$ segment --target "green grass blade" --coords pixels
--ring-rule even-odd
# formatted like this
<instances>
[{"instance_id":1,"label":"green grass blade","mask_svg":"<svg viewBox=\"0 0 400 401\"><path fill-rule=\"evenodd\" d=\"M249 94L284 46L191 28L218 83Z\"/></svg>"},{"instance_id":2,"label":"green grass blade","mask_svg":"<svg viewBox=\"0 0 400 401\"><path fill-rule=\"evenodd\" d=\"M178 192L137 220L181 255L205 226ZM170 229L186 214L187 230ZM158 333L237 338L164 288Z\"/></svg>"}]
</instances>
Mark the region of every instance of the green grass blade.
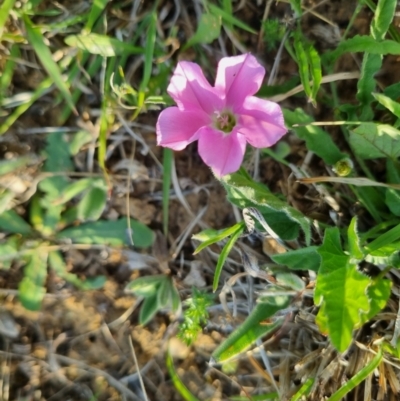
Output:
<instances>
[{"instance_id":1,"label":"green grass blade","mask_svg":"<svg viewBox=\"0 0 400 401\"><path fill-rule=\"evenodd\" d=\"M4 0L4 2L0 7L0 37L1 39L4 27L9 15L9 13L13 7L16 0Z\"/></svg>"},{"instance_id":2,"label":"green grass blade","mask_svg":"<svg viewBox=\"0 0 400 401\"><path fill-rule=\"evenodd\" d=\"M174 366L172 357L169 351L167 351L166 362L166 366L169 374L176 389L183 398L184 400L189 401L199 401L190 391L185 385L180 378L177 373Z\"/></svg>"},{"instance_id":3,"label":"green grass blade","mask_svg":"<svg viewBox=\"0 0 400 401\"><path fill-rule=\"evenodd\" d=\"M222 271L222 268L225 262L227 257L231 250L233 246L237 240L243 232L245 227L243 222L237 228L236 232L234 232L232 236L224 246L218 259L217 265L215 271L213 283L213 289L214 293L217 290L220 276Z\"/></svg>"},{"instance_id":4,"label":"green grass blade","mask_svg":"<svg viewBox=\"0 0 400 401\"><path fill-rule=\"evenodd\" d=\"M91 32L93 27L100 16L105 9L109 1L110 0L94 0L86 23L84 29L84 31L89 32Z\"/></svg>"},{"instance_id":5,"label":"green grass blade","mask_svg":"<svg viewBox=\"0 0 400 401\"><path fill-rule=\"evenodd\" d=\"M377 238L371 242L365 247L367 251L371 253L372 252L381 248L394 242L400 238L400 224L399 224L394 227Z\"/></svg>"},{"instance_id":6,"label":"green grass blade","mask_svg":"<svg viewBox=\"0 0 400 401\"><path fill-rule=\"evenodd\" d=\"M282 325L284 318L280 317L271 322L266 323L266 320L274 316L279 311L288 307L289 303L289 298L285 296L277 296L267 303L258 303L243 323L224 341L217 348L212 354L210 364L223 362L235 357L246 350L259 338L273 332Z\"/></svg>"},{"instance_id":7,"label":"green grass blade","mask_svg":"<svg viewBox=\"0 0 400 401\"><path fill-rule=\"evenodd\" d=\"M27 34L28 40L32 46L41 62L43 66L51 78L62 94L71 110L77 115L79 115L75 107L72 97L64 80L62 76L58 66L54 61L51 53L48 47L45 43L39 28L35 27L34 26L28 16L24 14L23 18Z\"/></svg>"},{"instance_id":8,"label":"green grass blade","mask_svg":"<svg viewBox=\"0 0 400 401\"><path fill-rule=\"evenodd\" d=\"M370 375L379 365L383 358L383 354L381 349L372 360L363 368L349 380L337 391L326 401L338 401L342 400L344 396L356 387Z\"/></svg>"},{"instance_id":9,"label":"green grass blade","mask_svg":"<svg viewBox=\"0 0 400 401\"><path fill-rule=\"evenodd\" d=\"M212 13L217 16L221 17L223 21L229 24L234 25L244 30L253 34L257 34L257 31L254 30L246 24L241 21L233 16L233 15L228 13L222 9L212 4L209 4L209 8Z\"/></svg>"},{"instance_id":10,"label":"green grass blade","mask_svg":"<svg viewBox=\"0 0 400 401\"><path fill-rule=\"evenodd\" d=\"M311 390L315 380L314 378L308 378L306 381L291 399L291 401L300 401L306 398L309 394Z\"/></svg>"},{"instance_id":11,"label":"green grass blade","mask_svg":"<svg viewBox=\"0 0 400 401\"><path fill-rule=\"evenodd\" d=\"M310 85L310 78L308 60L307 54L303 45L302 41L301 30L297 29L294 35L294 47L296 55L297 63L299 68L299 72L300 78L304 88L304 90L308 98L311 99L312 97L312 93Z\"/></svg>"},{"instance_id":12,"label":"green grass blade","mask_svg":"<svg viewBox=\"0 0 400 401\"><path fill-rule=\"evenodd\" d=\"M6 97L6 91L10 86L13 75L16 62L15 59L20 56L19 46L15 44L11 47L10 53L10 57L7 61L5 65L2 73L0 77L0 105L2 104L2 100Z\"/></svg>"},{"instance_id":13,"label":"green grass blade","mask_svg":"<svg viewBox=\"0 0 400 401\"><path fill-rule=\"evenodd\" d=\"M48 78L41 82L32 95L28 102L22 104L15 109L12 114L8 117L4 123L0 125L0 135L2 135L8 131L8 130L23 113L38 99L47 93L50 87L52 86L53 82L51 78Z\"/></svg>"},{"instance_id":14,"label":"green grass blade","mask_svg":"<svg viewBox=\"0 0 400 401\"><path fill-rule=\"evenodd\" d=\"M162 196L163 202L163 229L164 235L167 239L168 231L169 206L169 200L171 180L171 172L173 156L173 151L167 148L163 148L163 192Z\"/></svg>"}]
</instances>

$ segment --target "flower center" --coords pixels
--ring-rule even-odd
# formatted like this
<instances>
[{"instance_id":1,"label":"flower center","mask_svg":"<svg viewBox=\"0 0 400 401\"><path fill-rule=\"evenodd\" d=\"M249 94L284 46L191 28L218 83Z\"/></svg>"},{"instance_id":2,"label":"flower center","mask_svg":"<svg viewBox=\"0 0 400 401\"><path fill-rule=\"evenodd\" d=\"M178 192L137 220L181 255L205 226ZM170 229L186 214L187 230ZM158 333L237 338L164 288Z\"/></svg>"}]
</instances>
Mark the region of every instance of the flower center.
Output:
<instances>
[{"instance_id":1,"label":"flower center","mask_svg":"<svg viewBox=\"0 0 400 401\"><path fill-rule=\"evenodd\" d=\"M232 113L228 111L223 111L220 113L221 112L216 112L216 116L214 120L214 127L219 130L225 133L229 133L232 131L236 124L236 119L233 113Z\"/></svg>"}]
</instances>

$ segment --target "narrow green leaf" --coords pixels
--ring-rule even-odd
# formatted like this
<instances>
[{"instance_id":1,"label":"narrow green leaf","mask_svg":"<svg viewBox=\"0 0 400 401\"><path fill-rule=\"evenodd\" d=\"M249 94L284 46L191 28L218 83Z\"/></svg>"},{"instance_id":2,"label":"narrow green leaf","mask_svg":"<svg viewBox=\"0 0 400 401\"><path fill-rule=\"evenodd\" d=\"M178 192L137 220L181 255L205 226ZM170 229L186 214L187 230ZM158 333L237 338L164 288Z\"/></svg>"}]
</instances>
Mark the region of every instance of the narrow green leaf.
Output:
<instances>
[{"instance_id":1,"label":"narrow green leaf","mask_svg":"<svg viewBox=\"0 0 400 401\"><path fill-rule=\"evenodd\" d=\"M142 80L140 84L140 92L145 92L148 86L152 71L152 68L154 60L154 52L156 37L157 15L154 11L151 15L151 17L148 29L146 36L145 57L144 64L143 76ZM140 108L143 105L139 105Z\"/></svg>"},{"instance_id":2,"label":"narrow green leaf","mask_svg":"<svg viewBox=\"0 0 400 401\"><path fill-rule=\"evenodd\" d=\"M9 14L12 9L14 5L16 0L4 0L3 4L0 7L0 40L2 37L3 31L5 24L8 19Z\"/></svg>"},{"instance_id":3,"label":"narrow green leaf","mask_svg":"<svg viewBox=\"0 0 400 401\"><path fill-rule=\"evenodd\" d=\"M146 325L155 315L159 309L158 299L157 294L155 294L145 298L141 307L140 313L139 316L139 324L144 325Z\"/></svg>"},{"instance_id":4,"label":"narrow green leaf","mask_svg":"<svg viewBox=\"0 0 400 401\"><path fill-rule=\"evenodd\" d=\"M383 358L382 350L380 350L371 361L358 372L330 397L327 401L338 401L343 400L346 394L355 388L367 378L380 364Z\"/></svg>"},{"instance_id":5,"label":"narrow green leaf","mask_svg":"<svg viewBox=\"0 0 400 401\"><path fill-rule=\"evenodd\" d=\"M92 3L92 8L91 6L90 12L85 25L84 31L87 32L91 32L94 26L98 19L101 15L106 9L109 0L94 0Z\"/></svg>"},{"instance_id":6,"label":"narrow green leaf","mask_svg":"<svg viewBox=\"0 0 400 401\"><path fill-rule=\"evenodd\" d=\"M19 241L17 236L9 236L6 241L0 244L0 270L8 270L11 266L12 262L14 258L9 255L15 255L18 251L19 245Z\"/></svg>"},{"instance_id":7,"label":"narrow green leaf","mask_svg":"<svg viewBox=\"0 0 400 401\"><path fill-rule=\"evenodd\" d=\"M317 51L310 43L307 47L307 56L310 67L310 70L312 78L312 89L311 98L315 104L316 102L316 97L320 87L322 79L321 59Z\"/></svg>"},{"instance_id":8,"label":"narrow green leaf","mask_svg":"<svg viewBox=\"0 0 400 401\"><path fill-rule=\"evenodd\" d=\"M400 239L400 224L399 224L394 227L388 231L382 234L377 238L368 244L365 248L369 253L371 253L375 251Z\"/></svg>"},{"instance_id":9,"label":"narrow green leaf","mask_svg":"<svg viewBox=\"0 0 400 401\"><path fill-rule=\"evenodd\" d=\"M342 353L351 345L353 330L362 324L361 314L369 313L370 309L370 304L367 295L367 289L372 283L371 279L359 272L356 264L350 263L350 257L343 252L341 246L339 228L326 228L323 244L318 251L321 256L322 262L318 273L314 297L314 301L316 305L324 304L324 308L320 310L318 316L322 313L326 314L326 322L329 335L333 345Z\"/></svg>"},{"instance_id":10,"label":"narrow green leaf","mask_svg":"<svg viewBox=\"0 0 400 401\"><path fill-rule=\"evenodd\" d=\"M372 123L364 123L355 129L350 131L350 139L349 137L350 144L355 152L363 159L386 158L390 158L395 162L400 155L400 131L389 125Z\"/></svg>"},{"instance_id":11,"label":"narrow green leaf","mask_svg":"<svg viewBox=\"0 0 400 401\"><path fill-rule=\"evenodd\" d=\"M301 126L291 128L298 137L303 140L306 141L307 149L313 152L324 160L327 164L332 165L349 156L341 152L328 133L318 126L306 125L315 121L311 116L307 115L302 109L296 109L294 112L287 109L283 109L286 124L289 126L293 126L295 124L300 124Z\"/></svg>"},{"instance_id":12,"label":"narrow green leaf","mask_svg":"<svg viewBox=\"0 0 400 401\"><path fill-rule=\"evenodd\" d=\"M259 338L271 333L281 326L284 320L283 318L278 318L271 323L266 323L265 321L271 318L279 311L288 307L290 298L278 296L265 303L258 303L254 308L251 313L241 325L224 341L217 348L212 354L210 364L220 363L235 357L246 350Z\"/></svg>"},{"instance_id":13,"label":"narrow green leaf","mask_svg":"<svg viewBox=\"0 0 400 401\"><path fill-rule=\"evenodd\" d=\"M391 98L383 94L376 93L372 93L372 96L383 106L391 112L397 117L400 118L400 103L391 99Z\"/></svg>"},{"instance_id":14,"label":"narrow green leaf","mask_svg":"<svg viewBox=\"0 0 400 401\"><path fill-rule=\"evenodd\" d=\"M69 184L63 188L60 192L58 196L54 201L54 204L59 205L63 204L69 201L83 192L88 189L96 186L104 189L106 188L104 180L96 178L85 178L78 180Z\"/></svg>"},{"instance_id":15,"label":"narrow green leaf","mask_svg":"<svg viewBox=\"0 0 400 401\"><path fill-rule=\"evenodd\" d=\"M156 295L160 286L166 279L166 275L153 275L151 276L147 276L138 278L134 280L127 284L125 290L135 293L135 295L144 297L148 297L154 295Z\"/></svg>"},{"instance_id":16,"label":"narrow green leaf","mask_svg":"<svg viewBox=\"0 0 400 401\"><path fill-rule=\"evenodd\" d=\"M6 62L1 75L0 76L0 107L3 101L3 100L7 95L7 90L10 90L13 74L14 76L15 67L16 63L15 59L20 58L20 47L16 44L12 44L10 51L10 58ZM0 29L0 39L1 37L1 27ZM1 9L0 14L1 16Z\"/></svg>"},{"instance_id":17,"label":"narrow green leaf","mask_svg":"<svg viewBox=\"0 0 400 401\"><path fill-rule=\"evenodd\" d=\"M88 190L79 203L77 207L77 216L79 220L84 221L94 221L98 220L101 216L106 206L107 202L107 188L93 187Z\"/></svg>"},{"instance_id":18,"label":"narrow green leaf","mask_svg":"<svg viewBox=\"0 0 400 401\"><path fill-rule=\"evenodd\" d=\"M216 16L221 17L224 22L228 22L229 24L234 25L244 30L253 34L257 34L257 32L246 24L241 21L225 11L218 7L213 4L208 4L210 10L212 14Z\"/></svg>"},{"instance_id":19,"label":"narrow green leaf","mask_svg":"<svg viewBox=\"0 0 400 401\"><path fill-rule=\"evenodd\" d=\"M176 389L185 401L199 401L190 391L184 384L178 375L175 369L173 363L173 359L168 349L166 359L166 366L169 374Z\"/></svg>"},{"instance_id":20,"label":"narrow green leaf","mask_svg":"<svg viewBox=\"0 0 400 401\"><path fill-rule=\"evenodd\" d=\"M314 384L315 380L314 378L308 378L305 382L301 387L291 399L291 401L300 401L305 399L310 393Z\"/></svg>"},{"instance_id":21,"label":"narrow green leaf","mask_svg":"<svg viewBox=\"0 0 400 401\"><path fill-rule=\"evenodd\" d=\"M389 54L396 55L400 54L400 44L392 40L385 40L379 41L368 35L356 35L356 36L341 42L335 50L326 54L335 59L341 55L347 52L354 53L359 52L382 55L387 55Z\"/></svg>"},{"instance_id":22,"label":"narrow green leaf","mask_svg":"<svg viewBox=\"0 0 400 401\"><path fill-rule=\"evenodd\" d=\"M223 266L233 246L244 230L244 224L239 222L239 226L237 228L236 232L233 233L231 237L225 245L222 250L217 262L217 264L214 275L213 284L213 289L214 293L217 290L220 276L222 271Z\"/></svg>"},{"instance_id":23,"label":"narrow green leaf","mask_svg":"<svg viewBox=\"0 0 400 401\"><path fill-rule=\"evenodd\" d=\"M31 107L34 102L49 92L49 90L53 83L53 81L51 78L47 78L40 83L32 94L28 101L26 103L22 104L15 109L0 126L0 135L6 134L10 128L18 119L21 115Z\"/></svg>"},{"instance_id":24,"label":"narrow green leaf","mask_svg":"<svg viewBox=\"0 0 400 401\"><path fill-rule=\"evenodd\" d=\"M108 36L94 33L89 34L69 35L64 40L67 45L71 47L75 47L91 54L97 54L103 57L112 57L120 55L124 53L137 54L143 54L144 49L130 45L119 40Z\"/></svg>"},{"instance_id":25,"label":"narrow green leaf","mask_svg":"<svg viewBox=\"0 0 400 401\"><path fill-rule=\"evenodd\" d=\"M174 155L172 150L168 148L163 148L163 190L162 197L163 219L163 229L164 235L167 239L169 232L168 230L169 208L170 191L172 168L172 163Z\"/></svg>"},{"instance_id":26,"label":"narrow green leaf","mask_svg":"<svg viewBox=\"0 0 400 401\"><path fill-rule=\"evenodd\" d=\"M74 243L97 244L101 244L113 246L121 246L130 244L127 221L124 217L115 221L100 221L81 224L80 226L72 227L63 230L55 236L59 239L69 239ZM142 248L148 247L153 243L154 237L153 232L146 226L136 220L130 219L130 226L132 231L134 246Z\"/></svg>"},{"instance_id":27,"label":"narrow green leaf","mask_svg":"<svg viewBox=\"0 0 400 401\"><path fill-rule=\"evenodd\" d=\"M35 311L39 310L46 291L44 287L47 275L47 254L39 250L37 252L31 255L24 269L24 277L19 285L19 298L24 307L29 310Z\"/></svg>"},{"instance_id":28,"label":"narrow green leaf","mask_svg":"<svg viewBox=\"0 0 400 401\"><path fill-rule=\"evenodd\" d=\"M295 250L290 251L280 254L272 255L271 258L274 262L279 264L284 265L294 270L309 270L318 271L321 261L321 257L317 251L318 247L314 246L309 246L311 247L302 248Z\"/></svg>"},{"instance_id":29,"label":"narrow green leaf","mask_svg":"<svg viewBox=\"0 0 400 401\"><path fill-rule=\"evenodd\" d=\"M23 218L19 216L15 210L7 210L0 215L0 230L1 230L7 233L12 233L24 235L28 235L32 233L32 230L30 226Z\"/></svg>"},{"instance_id":30,"label":"narrow green leaf","mask_svg":"<svg viewBox=\"0 0 400 401\"><path fill-rule=\"evenodd\" d=\"M219 37L221 28L221 17L211 14L202 14L198 27L195 33L188 41L185 45L183 49L186 49L192 46L200 43L203 44L207 44L212 42Z\"/></svg>"},{"instance_id":31,"label":"narrow green leaf","mask_svg":"<svg viewBox=\"0 0 400 401\"><path fill-rule=\"evenodd\" d=\"M77 115L78 113L75 108L74 102L67 86L65 83L60 71L59 66L54 62L53 57L48 47L45 43L40 29L34 26L27 15L24 13L23 18L25 25L28 40L32 46L45 69L62 94L68 105Z\"/></svg>"},{"instance_id":32,"label":"narrow green leaf","mask_svg":"<svg viewBox=\"0 0 400 401\"><path fill-rule=\"evenodd\" d=\"M302 35L299 27L294 34L294 48L299 69L299 73L301 81L303 85L306 96L310 99L312 98L312 93L310 85L310 75L309 71L308 58L305 50L303 44Z\"/></svg>"},{"instance_id":33,"label":"narrow green leaf","mask_svg":"<svg viewBox=\"0 0 400 401\"><path fill-rule=\"evenodd\" d=\"M192 236L191 238L202 242L196 249L193 254L197 254L202 250L211 245L222 240L231 235L237 232L242 223L238 223L233 226L222 230L207 229L199 233Z\"/></svg>"},{"instance_id":34,"label":"narrow green leaf","mask_svg":"<svg viewBox=\"0 0 400 401\"><path fill-rule=\"evenodd\" d=\"M371 25L371 34L375 39L379 40L383 40L388 30L393 19L398 1L396 0L379 0L377 5Z\"/></svg>"}]
</instances>

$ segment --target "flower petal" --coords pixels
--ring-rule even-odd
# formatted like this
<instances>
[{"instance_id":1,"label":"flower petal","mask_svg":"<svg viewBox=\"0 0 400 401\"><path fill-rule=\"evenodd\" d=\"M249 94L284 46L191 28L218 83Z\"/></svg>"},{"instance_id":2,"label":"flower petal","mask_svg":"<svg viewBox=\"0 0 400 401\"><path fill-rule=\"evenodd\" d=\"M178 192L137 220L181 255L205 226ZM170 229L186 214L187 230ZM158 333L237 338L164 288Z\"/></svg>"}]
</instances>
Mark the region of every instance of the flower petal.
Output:
<instances>
[{"instance_id":1,"label":"flower petal","mask_svg":"<svg viewBox=\"0 0 400 401\"><path fill-rule=\"evenodd\" d=\"M269 147L275 144L282 136L286 134L287 130L284 124L283 114L280 106L274 102L250 96L244 100L242 109L238 113L238 119L237 130L246 137L246 139L253 147L260 148Z\"/></svg>"},{"instance_id":2,"label":"flower petal","mask_svg":"<svg viewBox=\"0 0 400 401\"><path fill-rule=\"evenodd\" d=\"M215 85L218 90L225 94L226 100L226 105L233 107L235 112L235 105L241 105L245 98L255 94L261 86L265 73L264 67L258 63L257 59L252 55L248 53L240 56L222 58L219 62Z\"/></svg>"},{"instance_id":3,"label":"flower petal","mask_svg":"<svg viewBox=\"0 0 400 401\"><path fill-rule=\"evenodd\" d=\"M156 125L157 141L158 145L170 148L176 150L182 150L190 143L198 139L197 133L200 128L210 123L209 117L204 113L193 111L181 110L177 107L169 107L161 112Z\"/></svg>"},{"instance_id":4,"label":"flower petal","mask_svg":"<svg viewBox=\"0 0 400 401\"><path fill-rule=\"evenodd\" d=\"M244 136L234 131L231 134L227 135L210 127L203 127L198 132L198 150L201 157L205 163L210 166L218 177L237 171L242 163L246 146L246 140Z\"/></svg>"},{"instance_id":5,"label":"flower petal","mask_svg":"<svg viewBox=\"0 0 400 401\"><path fill-rule=\"evenodd\" d=\"M210 115L216 110L220 110L222 106L223 102L216 89L212 87L204 76L200 67L196 64L191 62L182 61L178 63L167 90L170 95L175 101L181 110L201 110Z\"/></svg>"}]
</instances>

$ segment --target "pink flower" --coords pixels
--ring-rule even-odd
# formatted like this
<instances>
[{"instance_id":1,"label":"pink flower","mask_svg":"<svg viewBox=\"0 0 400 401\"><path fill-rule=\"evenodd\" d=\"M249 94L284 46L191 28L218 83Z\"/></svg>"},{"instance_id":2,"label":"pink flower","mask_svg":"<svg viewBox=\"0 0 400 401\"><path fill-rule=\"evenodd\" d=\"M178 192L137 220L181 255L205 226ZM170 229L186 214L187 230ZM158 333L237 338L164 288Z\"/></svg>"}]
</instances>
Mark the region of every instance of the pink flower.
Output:
<instances>
[{"instance_id":1,"label":"pink flower","mask_svg":"<svg viewBox=\"0 0 400 401\"><path fill-rule=\"evenodd\" d=\"M167 90L179 107L170 107L162 111L159 116L156 129L158 145L170 148L174 150L182 150L191 142L198 140L198 151L204 162L211 167L217 176L222 176L237 171L242 163L247 142L254 147L261 148L269 147L276 143L287 131L284 122L282 111L278 104L252 96L259 90L265 74L265 70L250 53L238 56L223 58L219 62L215 85L211 86L204 76L200 67L195 63L183 61L179 62L174 72Z\"/></svg>"}]
</instances>

